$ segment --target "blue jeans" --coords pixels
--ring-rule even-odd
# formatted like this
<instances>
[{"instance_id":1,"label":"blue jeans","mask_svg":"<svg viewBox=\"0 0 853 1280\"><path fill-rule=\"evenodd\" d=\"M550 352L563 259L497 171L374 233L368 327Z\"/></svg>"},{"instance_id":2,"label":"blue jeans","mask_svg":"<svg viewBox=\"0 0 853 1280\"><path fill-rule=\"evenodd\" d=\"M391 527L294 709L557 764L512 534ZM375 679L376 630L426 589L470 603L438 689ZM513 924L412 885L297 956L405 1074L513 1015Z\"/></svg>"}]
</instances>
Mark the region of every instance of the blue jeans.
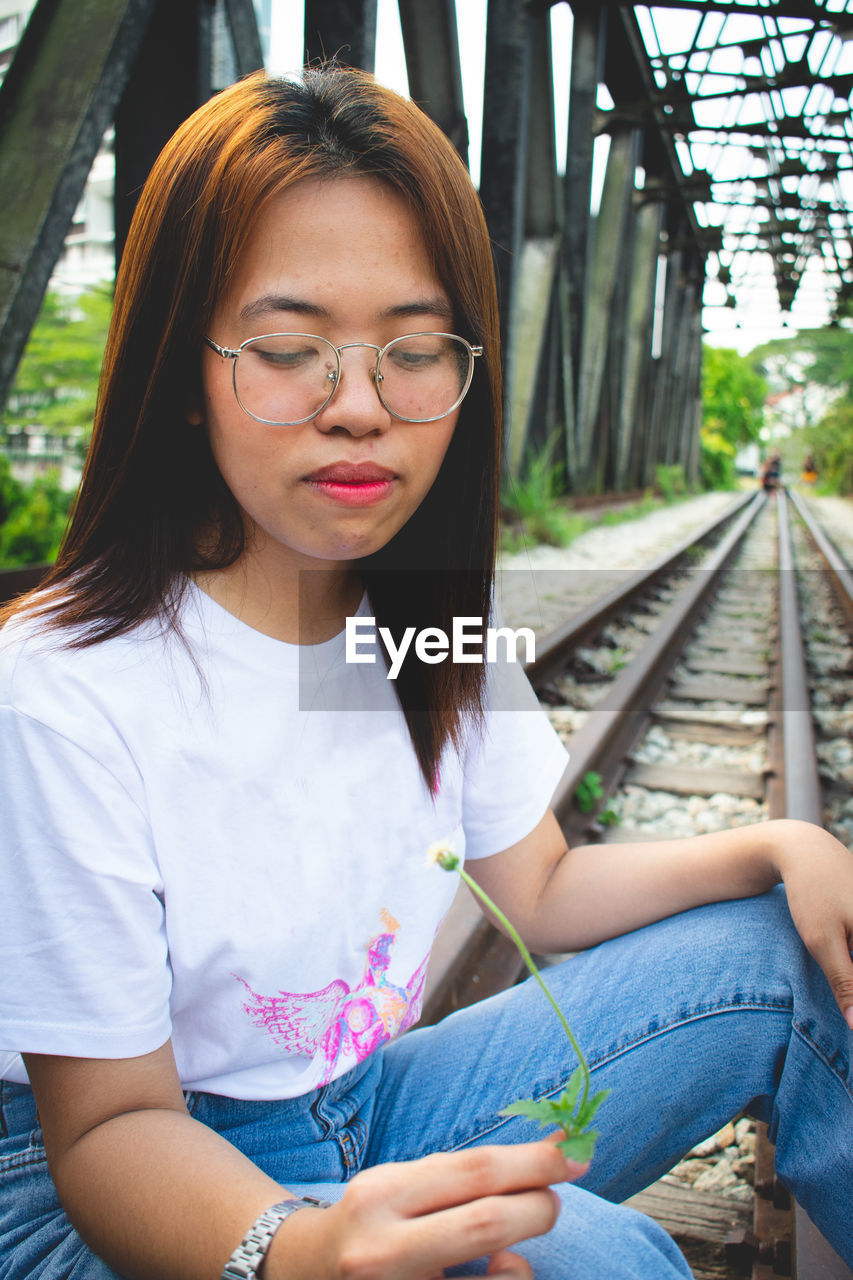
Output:
<instances>
[{"instance_id":1,"label":"blue jeans","mask_svg":"<svg viewBox=\"0 0 853 1280\"><path fill-rule=\"evenodd\" d=\"M679 1251L655 1223L618 1203L656 1179L701 1139L743 1110L768 1123L776 1148L778 1172L841 1255L853 1265L849 1210L853 1173L853 1036L835 1006L828 985L799 942L781 888L758 898L699 908L601 945L549 970L547 979L588 1055L595 1089L612 1089L596 1120L601 1134L593 1162L582 1183L558 1187L563 1209L553 1232L520 1245L539 1280L670 1280L691 1275ZM198 1093L186 1095L190 1113L222 1134L288 1189L339 1198L348 1179L363 1167L471 1145L528 1141L538 1132L529 1120L499 1118L499 1110L518 1097L558 1092L576 1065L539 988L528 982L385 1047L344 1077L305 1097L283 1102L247 1102ZM0 1280L114 1280L114 1274L87 1249L64 1217L47 1170L32 1098L27 1087L5 1084L0 1095ZM483 1272L482 1259L466 1270Z\"/></svg>"}]
</instances>

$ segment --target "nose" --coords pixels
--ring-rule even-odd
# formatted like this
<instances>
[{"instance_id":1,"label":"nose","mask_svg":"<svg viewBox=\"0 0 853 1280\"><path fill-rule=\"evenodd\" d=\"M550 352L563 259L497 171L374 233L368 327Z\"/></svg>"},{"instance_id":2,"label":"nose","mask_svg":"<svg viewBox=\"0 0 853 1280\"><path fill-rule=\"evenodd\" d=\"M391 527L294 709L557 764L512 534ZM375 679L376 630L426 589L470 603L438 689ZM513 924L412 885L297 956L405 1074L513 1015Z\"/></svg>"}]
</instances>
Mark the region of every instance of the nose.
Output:
<instances>
[{"instance_id":1,"label":"nose","mask_svg":"<svg viewBox=\"0 0 853 1280\"><path fill-rule=\"evenodd\" d=\"M345 351L341 348L341 372L331 400L314 419L315 426L324 433L339 431L355 436L383 433L390 425L391 417L378 396L375 379L376 359L376 348L363 344L347 344L366 348L355 351Z\"/></svg>"}]
</instances>

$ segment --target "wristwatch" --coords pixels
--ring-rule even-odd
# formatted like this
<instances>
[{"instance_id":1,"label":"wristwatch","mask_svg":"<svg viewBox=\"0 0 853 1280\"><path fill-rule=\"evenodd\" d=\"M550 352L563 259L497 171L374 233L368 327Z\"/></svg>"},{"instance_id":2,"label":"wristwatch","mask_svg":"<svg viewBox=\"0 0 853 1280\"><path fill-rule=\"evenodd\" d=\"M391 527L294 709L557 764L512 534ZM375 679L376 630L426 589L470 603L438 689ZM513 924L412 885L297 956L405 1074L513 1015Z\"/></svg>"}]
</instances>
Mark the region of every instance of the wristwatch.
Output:
<instances>
[{"instance_id":1,"label":"wristwatch","mask_svg":"<svg viewBox=\"0 0 853 1280\"><path fill-rule=\"evenodd\" d=\"M308 1195L300 1198L292 1198L274 1205L259 1215L229 1259L222 1273L221 1280L255 1280L259 1268L280 1225L293 1213L304 1208L331 1208L331 1202Z\"/></svg>"}]
</instances>

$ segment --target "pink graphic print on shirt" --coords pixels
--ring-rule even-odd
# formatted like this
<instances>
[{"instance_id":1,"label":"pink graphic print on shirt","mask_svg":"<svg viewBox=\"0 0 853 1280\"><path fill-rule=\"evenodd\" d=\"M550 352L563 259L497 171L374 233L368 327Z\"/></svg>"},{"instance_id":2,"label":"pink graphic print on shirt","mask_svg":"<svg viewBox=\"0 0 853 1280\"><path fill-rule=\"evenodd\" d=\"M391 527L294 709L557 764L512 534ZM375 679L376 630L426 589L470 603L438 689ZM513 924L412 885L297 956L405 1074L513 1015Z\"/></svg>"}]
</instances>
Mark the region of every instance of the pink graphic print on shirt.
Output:
<instances>
[{"instance_id":1,"label":"pink graphic print on shirt","mask_svg":"<svg viewBox=\"0 0 853 1280\"><path fill-rule=\"evenodd\" d=\"M367 945L365 970L358 985L353 991L343 979L337 979L321 990L304 993L279 992L273 996L260 995L243 979L234 974L253 998L242 1007L256 1025L266 1030L279 1045L289 1052L310 1057L321 1055L325 1063L321 1086L332 1079L339 1059L360 1062L378 1047L415 1024L421 1012L428 956L423 961L404 988L389 982L386 975L400 923L383 908L381 917L385 930L370 939Z\"/></svg>"}]
</instances>

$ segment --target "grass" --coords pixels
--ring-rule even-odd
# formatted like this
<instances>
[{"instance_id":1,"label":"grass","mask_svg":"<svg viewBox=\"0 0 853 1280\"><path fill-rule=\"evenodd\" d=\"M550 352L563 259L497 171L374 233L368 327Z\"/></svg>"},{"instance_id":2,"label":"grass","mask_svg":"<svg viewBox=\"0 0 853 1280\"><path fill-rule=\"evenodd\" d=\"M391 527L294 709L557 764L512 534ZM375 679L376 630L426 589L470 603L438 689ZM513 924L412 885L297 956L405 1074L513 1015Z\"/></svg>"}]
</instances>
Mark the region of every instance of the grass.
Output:
<instances>
[{"instance_id":1,"label":"grass","mask_svg":"<svg viewBox=\"0 0 853 1280\"><path fill-rule=\"evenodd\" d=\"M541 512L525 517L517 514L510 504L504 503L505 518L502 523L500 548L503 555L511 555L544 543L560 547L567 546L583 533L597 526L612 526L643 517L654 511L696 497L696 493L687 493L675 499L666 500L649 490L639 501L596 513L575 512L571 508L569 498L554 499L552 508L545 514Z\"/></svg>"},{"instance_id":2,"label":"grass","mask_svg":"<svg viewBox=\"0 0 853 1280\"><path fill-rule=\"evenodd\" d=\"M698 491L689 487L680 466L657 466L654 489L648 489L640 500L609 510L586 514L572 509L571 500L562 493L563 474L561 464L554 461L555 442L553 441L529 458L523 477L512 481L502 500L501 553L509 555L543 544L564 547L591 528L601 525L612 526L645 516L655 510L694 497Z\"/></svg>"}]
</instances>

